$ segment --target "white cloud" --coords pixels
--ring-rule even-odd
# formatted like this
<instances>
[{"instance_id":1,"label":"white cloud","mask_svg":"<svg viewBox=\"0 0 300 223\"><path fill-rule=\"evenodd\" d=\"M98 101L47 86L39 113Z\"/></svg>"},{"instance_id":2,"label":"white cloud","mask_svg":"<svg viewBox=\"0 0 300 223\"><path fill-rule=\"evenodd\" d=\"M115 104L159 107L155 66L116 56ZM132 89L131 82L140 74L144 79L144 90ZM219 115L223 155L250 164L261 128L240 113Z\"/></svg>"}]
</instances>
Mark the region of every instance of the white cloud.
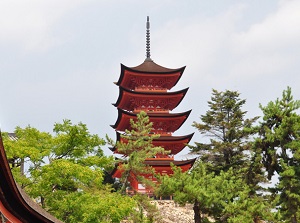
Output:
<instances>
[{"instance_id":1,"label":"white cloud","mask_svg":"<svg viewBox=\"0 0 300 223\"><path fill-rule=\"evenodd\" d=\"M239 26L243 19L244 10L253 10L246 5L240 4L236 4L217 15L208 17L201 14L184 19L172 20L160 28L152 31L151 35L153 44L151 49L154 61L165 66L176 67L182 65L188 65L189 72L193 74L193 79L200 79L212 82L221 79L241 77L241 75L248 80L264 75L273 75L273 77L283 71L292 67L299 55L296 50L292 51L300 47L300 1L294 0L282 0L277 4L277 9L267 13L260 21L255 20L255 23L249 24L245 31L241 32ZM254 11L250 12L255 16Z\"/></svg>"},{"instance_id":2,"label":"white cloud","mask_svg":"<svg viewBox=\"0 0 300 223\"><path fill-rule=\"evenodd\" d=\"M234 89L251 92L251 88L259 83L278 86L278 88L283 89L288 85L292 85L299 77L295 75L299 67L297 61L300 55L300 1L294 0L286 0L275 3L270 9L266 6L256 15L256 3L239 4L235 4L230 7L223 10L222 13L211 15L201 14L201 10L198 15L192 14L187 17L170 20L157 29L154 25L151 31L151 49L152 59L159 64L168 67L175 68L179 66L187 65L187 69L184 76L178 84L178 88L197 85L197 89L209 88ZM135 42L144 37L143 34L137 34L140 36L135 36ZM139 61L134 55L132 61Z\"/></svg>"},{"instance_id":3,"label":"white cloud","mask_svg":"<svg viewBox=\"0 0 300 223\"><path fill-rule=\"evenodd\" d=\"M212 67L216 66L219 55L228 46L231 41L231 36L234 31L235 24L244 8L244 5L237 4L223 13L216 16L209 17L205 17L201 15L194 16L184 20L180 19L171 21L152 34L152 41L156 44L152 47L153 55L153 59L159 63L175 67L182 65L189 65L189 71L195 74L204 71L208 72Z\"/></svg>"},{"instance_id":4,"label":"white cloud","mask_svg":"<svg viewBox=\"0 0 300 223\"><path fill-rule=\"evenodd\" d=\"M2 0L0 3L0 45L4 45L11 44L21 48L27 51L41 51L46 50L50 47L57 44L61 41L52 35L52 29L55 24L65 13L74 8L77 7L85 2L84 0L42 0L44 1L36 0Z\"/></svg>"},{"instance_id":5,"label":"white cloud","mask_svg":"<svg viewBox=\"0 0 300 223\"><path fill-rule=\"evenodd\" d=\"M259 23L252 25L249 30L243 33L238 33L235 39L237 44L235 49L238 51L242 51L265 50L263 51L269 50L273 51L278 49L300 43L300 1L294 0L283 0L278 5L278 9L276 12L269 15L262 21Z\"/></svg>"},{"instance_id":6,"label":"white cloud","mask_svg":"<svg viewBox=\"0 0 300 223\"><path fill-rule=\"evenodd\" d=\"M266 15L261 21L251 25L247 31L243 32L236 32L232 35L231 52L233 58L230 71L232 78L243 75L247 80L257 78L271 77L272 79L279 78L282 73L294 72L295 66L295 62L299 56L298 50L300 49L300 2L295 0L285 0L279 2L277 10L274 12Z\"/></svg>"},{"instance_id":7,"label":"white cloud","mask_svg":"<svg viewBox=\"0 0 300 223\"><path fill-rule=\"evenodd\" d=\"M1 71L9 77L8 81L2 81L2 90L11 96L4 98L1 114L2 125L10 128L23 123L43 128L51 128L54 121L59 121L63 118L69 118L89 123L95 131L113 131L109 126L115 122L118 113L111 104L117 99L118 89L111 82L117 80L119 72L119 61L128 66L134 66L143 60L145 55L144 32L146 15L151 15L151 52L153 60L163 66L174 68L187 64L187 68L180 82L176 86L177 90L189 86L190 90L175 112L180 112L193 109L190 117L178 134L186 134L194 131L190 124L207 110L207 101L210 97L211 88L237 90L250 102L248 110L257 115L258 102L266 102L280 96L281 92L288 85L297 90L300 76L295 74L299 69L300 44L299 31L299 1L282 1L276 6L276 1L269 0L268 3L257 0L248 2L244 5L230 1L234 5L228 9L229 3L217 4L207 0L205 7L177 1L156 1L149 3L149 8L143 1L131 1L122 4L117 1L51 0L0 0L0 47L6 46L9 51L2 50ZM62 28L71 25L75 26L70 30L74 36L97 34L95 43L91 44L81 38L74 38L72 45L61 50L48 50L53 46L64 43ZM26 59L15 56L14 46L25 52L45 51L43 55L35 54L29 55ZM99 23L98 29L87 29L89 23ZM77 29L77 23L83 19L86 21ZM35 62L39 60L40 66L33 67ZM34 74L44 74L35 79ZM299 98L299 92L295 92L295 98ZM176 10L169 10L171 4ZM129 36L130 42L126 42Z\"/></svg>"},{"instance_id":8,"label":"white cloud","mask_svg":"<svg viewBox=\"0 0 300 223\"><path fill-rule=\"evenodd\" d=\"M245 57L237 59L236 63L232 64L231 71L231 78L234 79L238 77L242 77L245 81L262 79L266 76L270 76L276 77L278 73L283 71L289 66L292 61L289 57L284 57L281 55L276 53L266 56L265 54L261 54L257 53L259 54L248 55Z\"/></svg>"}]
</instances>

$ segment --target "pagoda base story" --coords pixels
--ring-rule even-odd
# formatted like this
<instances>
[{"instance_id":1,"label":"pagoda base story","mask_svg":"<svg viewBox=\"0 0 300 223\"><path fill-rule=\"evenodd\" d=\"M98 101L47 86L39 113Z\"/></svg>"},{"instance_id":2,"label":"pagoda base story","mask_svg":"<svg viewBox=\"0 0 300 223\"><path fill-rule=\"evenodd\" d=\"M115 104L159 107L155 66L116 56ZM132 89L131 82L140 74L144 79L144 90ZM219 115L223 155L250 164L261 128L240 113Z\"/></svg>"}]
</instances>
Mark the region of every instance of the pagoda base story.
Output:
<instances>
[{"instance_id":1,"label":"pagoda base story","mask_svg":"<svg viewBox=\"0 0 300 223\"><path fill-rule=\"evenodd\" d=\"M145 164L151 166L154 170L156 174L165 175L172 175L173 173L171 163L176 166L181 168L182 172L188 171L192 166L194 163L196 159L185 160L181 161L177 161L172 158L150 158L145 161ZM136 179L133 175L130 180L130 189L126 190L127 194L132 194L132 195L136 193L146 194L150 196L153 196L153 191L151 188L147 188L136 180ZM122 174L122 170L120 170L119 165L118 168L117 166L111 175L115 178L121 178ZM149 180L150 180L155 183L157 183L156 179L152 174L144 175L146 174L142 175L142 176ZM118 164L121 165L123 164Z\"/></svg>"}]
</instances>

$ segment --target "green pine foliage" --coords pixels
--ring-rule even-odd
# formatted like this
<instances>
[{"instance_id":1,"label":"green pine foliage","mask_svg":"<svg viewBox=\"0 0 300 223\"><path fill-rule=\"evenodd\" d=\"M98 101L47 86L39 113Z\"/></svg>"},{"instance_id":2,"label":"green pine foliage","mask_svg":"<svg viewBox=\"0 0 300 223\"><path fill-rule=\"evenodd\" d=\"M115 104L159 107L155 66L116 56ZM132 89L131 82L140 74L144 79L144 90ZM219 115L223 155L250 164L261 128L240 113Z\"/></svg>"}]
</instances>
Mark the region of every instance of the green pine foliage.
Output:
<instances>
[{"instance_id":1,"label":"green pine foliage","mask_svg":"<svg viewBox=\"0 0 300 223\"><path fill-rule=\"evenodd\" d=\"M180 168L173 167L174 175L155 176L159 183L155 191L157 196L173 196L175 201L182 205L189 203L193 205L195 223L206 223L210 222L223 223L272 223L283 222L300 223L300 117L299 113L300 101L293 99L291 88L288 87L283 93L281 98L270 102L265 106L260 105L263 115L259 123L255 126L258 117L246 119L247 112L242 109L246 102L237 91L221 91L213 90L208 111L200 117L200 122L194 122L193 126L198 129L200 134L208 138L190 147L194 154L198 154L199 158L191 170L183 173ZM106 142L97 136L89 133L87 127L81 123L74 125L68 120L55 124L53 134L42 132L29 126L24 128L17 127L15 132L19 140L11 141L7 133L3 135L7 155L15 178L22 188L48 211L67 223L76 223L119 222L124 218L136 222L155 222L158 218L156 209L143 194L132 197L124 195L132 176L148 187L156 188L145 176L154 173L153 169L145 164L145 160L159 153L167 153L160 147L154 147L152 142L158 135L152 134L152 124L144 111L137 115L137 121L131 120L131 128L122 135L122 141L115 143L107 137L109 144L113 145L124 156L118 160L104 156L101 146ZM117 163L122 173L120 193L115 193L112 184L105 184L104 179ZM272 185L266 193L261 184L267 182L274 176L278 178L278 183ZM24 169L24 162L29 168Z\"/></svg>"},{"instance_id":2,"label":"green pine foliage","mask_svg":"<svg viewBox=\"0 0 300 223\"><path fill-rule=\"evenodd\" d=\"M125 133L121 135L121 140L115 143L114 141L107 136L108 143L116 148L118 152L123 155L123 158L117 160L118 169L123 173L120 179L121 187L119 192L124 195L126 194L126 189L130 188L130 182L133 178L146 187L152 189L157 186L152 181L147 178L147 176L156 174L154 170L151 166L145 164L145 160L149 158L154 158L158 154L166 154L167 152L161 147L157 147L152 144L153 140L160 136L156 134L152 134L152 125L146 112L142 111L137 115L137 121L130 119L131 129L129 130L125 130ZM158 216L156 207L150 203L150 201L146 195L137 194L132 198L136 201L137 207L137 212L132 212L131 219L135 222L154 222L154 220L159 218ZM146 212L146 217L144 214Z\"/></svg>"},{"instance_id":3,"label":"green pine foliage","mask_svg":"<svg viewBox=\"0 0 300 223\"><path fill-rule=\"evenodd\" d=\"M293 99L291 88L289 87L283 91L281 99L277 98L274 102L272 101L265 106L259 105L264 115L263 120L260 124L259 136L256 140L255 145L262 158L262 162L267 172L268 178L271 179L276 173L279 178L279 183L274 186L271 191L275 198L275 204L278 210L278 219L284 222L300 222L300 155L300 115L295 111L298 111L300 107L300 101Z\"/></svg>"},{"instance_id":4,"label":"green pine foliage","mask_svg":"<svg viewBox=\"0 0 300 223\"><path fill-rule=\"evenodd\" d=\"M193 171L189 172L182 172L181 168L174 166L173 167L174 174L170 176L167 175L157 176L159 186L155 192L157 196L168 196L173 195L175 202L176 202L182 205L189 203L193 204L194 214L195 223L200 223L209 221L207 220L206 215L212 215L212 210L211 208L215 198L211 190L211 186L215 186L211 184L211 180L214 176L214 173L208 173L206 166L199 163Z\"/></svg>"},{"instance_id":5,"label":"green pine foliage","mask_svg":"<svg viewBox=\"0 0 300 223\"><path fill-rule=\"evenodd\" d=\"M147 158L151 158L155 157L157 153L163 154L167 152L161 147L155 147L152 143L153 139L157 138L160 136L155 134L151 134L153 124L149 119L146 112L142 111L137 115L137 120L135 121L131 119L130 122L131 126L131 130L126 130L124 134L120 137L125 140L122 140L115 143L107 137L109 143L117 148L118 153L123 154L123 159L118 160L119 165L118 167L122 172L122 176L120 180L122 185L121 189L121 193L126 194L126 189L129 185L129 182L132 177L137 179L140 182L149 187L153 187L152 181L148 180L143 176L155 173L152 167L145 164L144 162Z\"/></svg>"},{"instance_id":6,"label":"green pine foliage","mask_svg":"<svg viewBox=\"0 0 300 223\"><path fill-rule=\"evenodd\" d=\"M252 128L253 123L259 118L255 117L250 119L246 119L245 116L247 112L242 110L242 107L246 101L239 98L240 94L236 91L231 91L227 90L224 92L220 92L214 89L213 88L211 101L208 101L209 109L205 115L200 115L201 123L193 122L193 126L200 132L200 134L209 138L208 143L203 143L195 142L196 146L192 147L192 152L198 153L203 161L211 163L214 171L219 174L221 170L225 171L232 167L234 169L240 169L246 162L248 154L245 152L250 150L250 146L249 141L256 130Z\"/></svg>"},{"instance_id":7,"label":"green pine foliage","mask_svg":"<svg viewBox=\"0 0 300 223\"><path fill-rule=\"evenodd\" d=\"M208 167L210 171L212 171L218 175L222 171L226 171L232 168L236 173L244 178L247 184L251 185L253 196L256 192L256 190L263 190L258 184L266 181L262 170L261 157L254 152L253 142L253 138L256 133L258 128L254 127L254 123L258 120L258 116L250 119L245 117L247 112L242 109L246 102L246 100L240 98L240 92L227 90L223 92L213 89L211 99L208 103L209 109L205 115L200 115L201 123L193 122L193 126L199 131L201 135L207 138L205 143L195 142L195 146L189 146L192 148L192 152L199 154L199 159L210 164Z\"/></svg>"},{"instance_id":8,"label":"green pine foliage","mask_svg":"<svg viewBox=\"0 0 300 223\"><path fill-rule=\"evenodd\" d=\"M222 171L217 175L209 170L208 165L200 161L196 165L191 171L182 173L181 168L173 167L174 173L172 176L158 176L160 186L155 193L159 196L173 195L176 202L182 205L189 203L193 204L195 223L218 222L216 223L228 222L235 223L239 222L248 223L258 222L260 219L272 221L275 218L271 211L271 207L272 207L264 197L251 195L252 190L245 180L236 174L232 168L226 171Z\"/></svg>"},{"instance_id":9,"label":"green pine foliage","mask_svg":"<svg viewBox=\"0 0 300 223\"><path fill-rule=\"evenodd\" d=\"M268 200L269 196L264 191L260 183L267 182L263 169L263 161L255 146L254 138L260 128L253 125L258 120L258 116L247 120L245 116L247 112L241 109L247 100L241 100L239 92L226 90L225 92L221 92L213 90L211 99L208 103L209 109L206 113L200 117L201 123L194 122L193 126L197 128L202 135L209 138L204 142L196 142L194 146L190 146L193 153L199 154L199 160L189 172L181 173L181 170L176 170L173 176L164 176L160 178L161 185L157 193L169 194L173 194L176 201L181 204L190 203L194 204L195 222L197 223L210 221L208 217L214 218L214 222L258 222L262 219L271 222L275 219L272 210L272 203Z\"/></svg>"}]
</instances>

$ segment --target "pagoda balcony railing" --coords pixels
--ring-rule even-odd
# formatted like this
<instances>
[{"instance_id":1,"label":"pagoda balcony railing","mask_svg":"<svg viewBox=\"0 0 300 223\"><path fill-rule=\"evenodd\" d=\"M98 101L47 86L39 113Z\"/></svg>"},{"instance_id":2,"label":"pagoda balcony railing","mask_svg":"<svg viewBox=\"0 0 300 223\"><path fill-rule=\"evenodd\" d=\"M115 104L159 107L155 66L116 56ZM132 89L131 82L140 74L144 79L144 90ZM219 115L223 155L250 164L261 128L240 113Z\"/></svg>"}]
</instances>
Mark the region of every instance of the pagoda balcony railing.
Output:
<instances>
[{"instance_id":1,"label":"pagoda balcony railing","mask_svg":"<svg viewBox=\"0 0 300 223\"><path fill-rule=\"evenodd\" d=\"M159 92L167 92L167 89L165 88L154 87L148 86L150 87L137 87L136 86L135 91L152 92L154 91Z\"/></svg>"},{"instance_id":2,"label":"pagoda balcony railing","mask_svg":"<svg viewBox=\"0 0 300 223\"><path fill-rule=\"evenodd\" d=\"M151 112L156 113L169 113L169 110L168 109L156 108L145 108L141 109L134 109L134 113L138 113L142 111L144 111L148 113L153 113Z\"/></svg>"},{"instance_id":3,"label":"pagoda balcony railing","mask_svg":"<svg viewBox=\"0 0 300 223\"><path fill-rule=\"evenodd\" d=\"M136 194L136 193L145 194L149 196L150 197L154 196L154 194L152 190L148 189L139 189L135 190L131 189L127 189L126 192L127 195L132 196Z\"/></svg>"},{"instance_id":4,"label":"pagoda balcony railing","mask_svg":"<svg viewBox=\"0 0 300 223\"><path fill-rule=\"evenodd\" d=\"M157 159L162 160L174 160L174 155L157 155L153 158L148 158L145 160L159 160Z\"/></svg>"},{"instance_id":5,"label":"pagoda balcony railing","mask_svg":"<svg viewBox=\"0 0 300 223\"><path fill-rule=\"evenodd\" d=\"M172 136L172 133L170 132L164 132L157 130L152 130L154 131L149 134L159 134L161 136Z\"/></svg>"}]
</instances>

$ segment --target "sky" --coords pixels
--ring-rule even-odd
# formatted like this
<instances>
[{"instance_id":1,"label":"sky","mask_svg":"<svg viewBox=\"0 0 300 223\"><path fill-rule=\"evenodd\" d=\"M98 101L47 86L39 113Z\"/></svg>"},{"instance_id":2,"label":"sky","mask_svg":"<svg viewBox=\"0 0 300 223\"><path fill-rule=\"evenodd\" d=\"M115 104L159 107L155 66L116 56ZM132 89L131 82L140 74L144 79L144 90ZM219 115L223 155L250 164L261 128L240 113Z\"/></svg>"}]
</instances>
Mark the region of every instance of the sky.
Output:
<instances>
[{"instance_id":1,"label":"sky","mask_svg":"<svg viewBox=\"0 0 300 223\"><path fill-rule=\"evenodd\" d=\"M211 98L212 88L221 91L230 90L239 91L241 99L247 99L243 109L248 112L246 117L263 116L258 104L264 105L281 97L282 91L291 86L294 99L300 99L300 81L300 0L242 0L238 1L196 0L185 1L177 0L154 0L150 1L130 0L123 1L109 0L0 0L0 88L1 92L0 115L1 131L13 132L16 126L25 127L29 125L43 131L52 132L54 123L60 122L64 119L69 119L75 124L83 121L92 133L104 138L106 134L115 139L115 131L110 127L117 119L117 109L111 104L117 101L119 90L113 82L118 80L120 73L120 63L132 68L144 62L146 51L145 37L146 31L146 17L150 15L151 49L151 57L157 64L170 68L186 67L184 74L172 91L180 90L189 86L189 91L181 103L173 112L182 112L192 109L192 113L183 125L174 135L184 135L196 132L190 144L204 140L192 125L193 121L200 122L200 118L208 109L207 102ZM186 148L179 156L184 158L188 152Z\"/></svg>"}]
</instances>

